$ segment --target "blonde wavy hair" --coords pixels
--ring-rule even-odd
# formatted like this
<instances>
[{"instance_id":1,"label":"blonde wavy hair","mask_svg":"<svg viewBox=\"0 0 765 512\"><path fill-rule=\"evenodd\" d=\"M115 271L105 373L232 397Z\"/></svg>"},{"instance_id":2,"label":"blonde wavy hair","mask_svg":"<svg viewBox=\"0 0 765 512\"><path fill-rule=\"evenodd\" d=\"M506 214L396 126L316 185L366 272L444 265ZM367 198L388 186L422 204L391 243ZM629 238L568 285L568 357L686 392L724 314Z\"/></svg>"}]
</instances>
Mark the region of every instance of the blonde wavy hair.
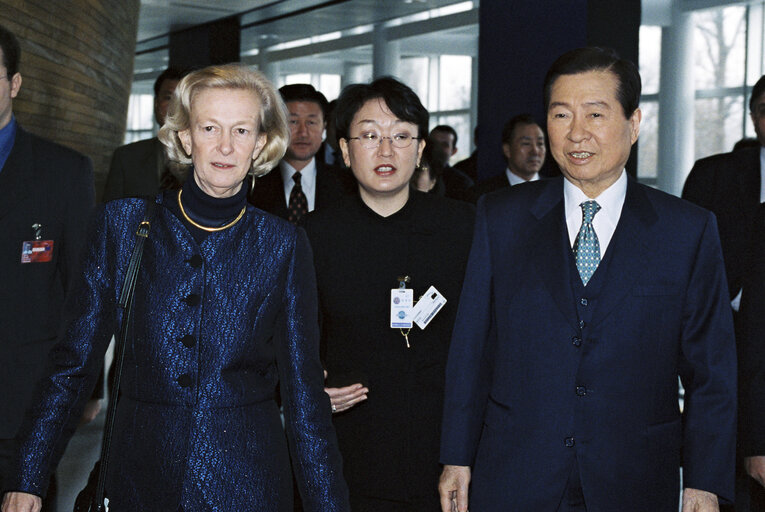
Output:
<instances>
[{"instance_id":1,"label":"blonde wavy hair","mask_svg":"<svg viewBox=\"0 0 765 512\"><path fill-rule=\"evenodd\" d=\"M267 174L282 159L289 144L290 131L287 122L287 109L277 90L263 74L238 64L227 64L207 67L186 75L180 82L174 92L165 122L159 132L159 140L164 144L169 160L188 165L192 163L191 156L186 153L178 136L178 132L190 129L190 113L194 98L202 91L209 88L246 90L255 93L261 104L259 133L265 133L267 138L264 148L252 164L250 174L257 177Z\"/></svg>"}]
</instances>

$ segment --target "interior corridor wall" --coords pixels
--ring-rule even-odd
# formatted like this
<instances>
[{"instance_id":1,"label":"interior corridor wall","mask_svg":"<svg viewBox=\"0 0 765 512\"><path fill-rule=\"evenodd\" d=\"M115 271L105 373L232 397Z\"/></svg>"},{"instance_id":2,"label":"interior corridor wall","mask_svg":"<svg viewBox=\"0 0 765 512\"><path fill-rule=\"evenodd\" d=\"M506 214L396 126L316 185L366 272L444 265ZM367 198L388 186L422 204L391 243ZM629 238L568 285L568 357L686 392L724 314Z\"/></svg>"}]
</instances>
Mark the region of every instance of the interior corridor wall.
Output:
<instances>
[{"instance_id":1,"label":"interior corridor wall","mask_svg":"<svg viewBox=\"0 0 765 512\"><path fill-rule=\"evenodd\" d=\"M20 69L23 81L19 95L13 102L14 112L19 123L29 131L80 151L93 159L96 175L96 193L100 196L112 152L123 141L132 76L140 0L69 0L65 2L46 0L0 0L0 23L16 34L20 42L22 53Z\"/></svg>"}]
</instances>

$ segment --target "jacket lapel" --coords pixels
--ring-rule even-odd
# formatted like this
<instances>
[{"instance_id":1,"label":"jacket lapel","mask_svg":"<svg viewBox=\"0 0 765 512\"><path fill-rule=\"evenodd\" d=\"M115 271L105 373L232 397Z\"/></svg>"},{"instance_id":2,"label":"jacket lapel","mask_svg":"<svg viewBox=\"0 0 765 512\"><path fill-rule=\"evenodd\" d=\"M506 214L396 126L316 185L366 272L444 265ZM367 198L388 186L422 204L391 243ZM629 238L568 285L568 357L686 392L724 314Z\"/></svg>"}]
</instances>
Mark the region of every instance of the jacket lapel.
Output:
<instances>
[{"instance_id":1,"label":"jacket lapel","mask_svg":"<svg viewBox=\"0 0 765 512\"><path fill-rule=\"evenodd\" d=\"M648 227L658 221L658 216L641 186L630 177L622 212L613 237L607 249L607 257L611 258L606 269L607 274L604 279L600 295L591 320L591 325L596 325L603 321L623 300L625 296L650 266L645 263L650 260L651 252L649 244Z\"/></svg>"},{"instance_id":2,"label":"jacket lapel","mask_svg":"<svg viewBox=\"0 0 765 512\"><path fill-rule=\"evenodd\" d=\"M539 220L535 230L537 234L532 256L537 272L541 276L545 286L563 315L573 328L577 328L577 318L571 281L568 251L572 251L569 244L565 218L563 194L563 178L550 180L548 185L531 208L531 213Z\"/></svg>"},{"instance_id":3,"label":"jacket lapel","mask_svg":"<svg viewBox=\"0 0 765 512\"><path fill-rule=\"evenodd\" d=\"M17 124L17 130L13 147L0 173L0 220L15 209L19 202L28 197L34 190L33 166L29 158L34 158L30 147L31 143L28 135Z\"/></svg>"}]
</instances>

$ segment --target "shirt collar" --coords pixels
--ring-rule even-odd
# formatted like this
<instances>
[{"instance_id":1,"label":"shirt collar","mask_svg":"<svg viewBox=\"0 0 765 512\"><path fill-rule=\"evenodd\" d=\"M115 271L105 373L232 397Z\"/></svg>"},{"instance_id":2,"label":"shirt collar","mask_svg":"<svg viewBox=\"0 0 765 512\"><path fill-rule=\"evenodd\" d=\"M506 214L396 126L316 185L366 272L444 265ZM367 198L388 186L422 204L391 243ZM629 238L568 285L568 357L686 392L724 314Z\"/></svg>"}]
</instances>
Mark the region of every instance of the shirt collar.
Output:
<instances>
[{"instance_id":1,"label":"shirt collar","mask_svg":"<svg viewBox=\"0 0 765 512\"><path fill-rule=\"evenodd\" d=\"M626 170L623 170L619 178L596 198L590 198L580 189L567 179L564 178L564 190L565 208L568 219L570 214L574 213L581 219L581 210L580 203L594 199L601 206L601 212L607 212L604 216L611 218L615 215L618 220L626 195L627 185L628 180Z\"/></svg>"},{"instance_id":2,"label":"shirt collar","mask_svg":"<svg viewBox=\"0 0 765 512\"><path fill-rule=\"evenodd\" d=\"M505 172L508 180L511 186L514 186L523 183L527 181L513 173L508 167ZM535 173L528 181L535 181L539 180L539 173Z\"/></svg>"},{"instance_id":3,"label":"shirt collar","mask_svg":"<svg viewBox=\"0 0 765 512\"><path fill-rule=\"evenodd\" d=\"M313 190L315 186L317 170L315 156L304 168L300 170L301 176L301 185L304 190ZM292 177L297 170L285 160L282 160L279 167L282 175L283 181L285 185L289 184L290 190L294 182Z\"/></svg>"}]
</instances>

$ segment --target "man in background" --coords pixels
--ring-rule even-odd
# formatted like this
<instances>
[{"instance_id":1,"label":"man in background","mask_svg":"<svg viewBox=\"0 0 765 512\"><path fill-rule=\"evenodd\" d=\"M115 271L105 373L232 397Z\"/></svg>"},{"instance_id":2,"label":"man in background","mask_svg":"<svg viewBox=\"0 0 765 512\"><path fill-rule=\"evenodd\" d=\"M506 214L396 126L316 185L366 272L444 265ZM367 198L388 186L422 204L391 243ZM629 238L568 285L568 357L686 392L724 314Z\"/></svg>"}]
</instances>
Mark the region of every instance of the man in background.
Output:
<instances>
[{"instance_id":1,"label":"man in background","mask_svg":"<svg viewBox=\"0 0 765 512\"><path fill-rule=\"evenodd\" d=\"M521 114L512 118L504 125L502 133L502 148L507 164L505 172L501 174L477 184L471 191L471 196L474 201L483 194L529 181L535 181L539 179L539 172L544 163L546 153L545 136L541 128L530 114Z\"/></svg>"},{"instance_id":2,"label":"man in background","mask_svg":"<svg viewBox=\"0 0 765 512\"><path fill-rule=\"evenodd\" d=\"M29 133L20 126L13 114L12 103L19 93L22 83L19 67L21 53L18 41L10 31L0 25L0 284L0 360L4 366L0 374L0 494L4 489L14 465L16 436L26 409L30 406L35 385L44 372L48 353L56 340L65 296L72 285L85 235L88 217L94 201L93 170L90 159L74 151ZM55 482L53 478L43 510L52 512L56 509ZM88 420L98 412L97 402L90 402Z\"/></svg>"},{"instance_id":3,"label":"man in background","mask_svg":"<svg viewBox=\"0 0 765 512\"><path fill-rule=\"evenodd\" d=\"M474 184L473 180L463 173L450 165L450 159L457 151L457 143L458 137L456 131L451 126L445 125L438 125L432 129L428 137L427 144L431 146L430 155L433 160L432 165L440 169L437 175L442 179L445 186L445 196L456 199L463 200L468 200L469 196L468 191Z\"/></svg>"},{"instance_id":4,"label":"man in background","mask_svg":"<svg viewBox=\"0 0 765 512\"><path fill-rule=\"evenodd\" d=\"M338 173L322 160L315 158L322 144L323 136L326 126L326 114L328 103L324 95L309 84L292 84L283 86L279 90L288 110L288 121L291 132L290 144L280 165L264 176L257 178L249 200L255 206L286 219L295 224L299 224L305 214L317 208L329 206L344 194L344 189Z\"/></svg>"},{"instance_id":5,"label":"man in background","mask_svg":"<svg viewBox=\"0 0 765 512\"><path fill-rule=\"evenodd\" d=\"M119 147L114 151L102 198L103 202L120 198L140 196L152 196L161 190L180 188L185 178L185 167L173 162L168 161L163 145L156 136ZM164 124L169 104L175 89L185 73L177 69L168 68L159 75L154 84L154 112L155 120L160 127Z\"/></svg>"},{"instance_id":6,"label":"man in background","mask_svg":"<svg viewBox=\"0 0 765 512\"><path fill-rule=\"evenodd\" d=\"M743 400L759 372L765 371L765 361L746 360L742 347L743 332L739 312L744 282L751 278L753 259L761 256L753 253L753 243L764 231L756 229L765 199L765 81L764 75L754 85L749 103L750 115L758 141L758 145L700 159L694 165L687 178L681 197L712 211L716 215L728 282L730 304L733 311L740 357L739 384ZM755 407L750 403L741 403L739 417L739 460L737 464L737 494L735 508L736 512L765 511L765 438L757 438L765 435L765 407Z\"/></svg>"}]
</instances>

